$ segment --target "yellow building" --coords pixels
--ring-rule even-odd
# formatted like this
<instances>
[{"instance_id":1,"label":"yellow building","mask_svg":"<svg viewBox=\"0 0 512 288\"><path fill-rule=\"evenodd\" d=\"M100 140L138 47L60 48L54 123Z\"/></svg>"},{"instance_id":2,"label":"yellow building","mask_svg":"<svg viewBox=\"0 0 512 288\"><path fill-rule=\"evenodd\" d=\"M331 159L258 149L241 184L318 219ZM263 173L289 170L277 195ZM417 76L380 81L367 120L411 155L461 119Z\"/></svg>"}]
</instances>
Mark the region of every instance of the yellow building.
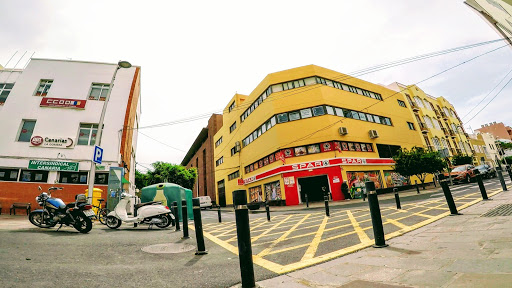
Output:
<instances>
[{"instance_id":1,"label":"yellow building","mask_svg":"<svg viewBox=\"0 0 512 288\"><path fill-rule=\"evenodd\" d=\"M407 180L392 171L393 162L391 157L398 149L424 145L414 114L406 104L405 94L315 65L309 65L267 75L249 95L235 94L223 111L223 126L214 136L214 154L217 197L220 205L232 204L232 191L239 189L248 190L248 201L285 201L287 206L305 202L307 196L310 201L321 200L324 192L330 192L334 201L346 198L341 191L341 183L346 180L351 192L356 196L362 192L366 180L373 180L379 190L407 184ZM447 121L455 122L455 118L451 117ZM436 135L443 136L441 129ZM440 103L446 108L449 103Z\"/></svg>"},{"instance_id":2,"label":"yellow building","mask_svg":"<svg viewBox=\"0 0 512 288\"><path fill-rule=\"evenodd\" d=\"M486 148L486 144L482 136L483 135L479 133L477 134L470 134L469 140L474 152L473 157L473 163L475 166L485 164L492 166L494 166L494 161L490 158L490 154L488 152Z\"/></svg>"},{"instance_id":3,"label":"yellow building","mask_svg":"<svg viewBox=\"0 0 512 288\"><path fill-rule=\"evenodd\" d=\"M444 97L434 97L427 94L421 89L415 85L408 86L395 82L387 87L401 94L406 98L414 118L414 129L420 130L423 135L422 140L423 146L433 151L440 151L444 157L451 157L455 155L473 155L474 151L472 146L469 142L469 138L463 127L462 123L453 106Z\"/></svg>"}]
</instances>

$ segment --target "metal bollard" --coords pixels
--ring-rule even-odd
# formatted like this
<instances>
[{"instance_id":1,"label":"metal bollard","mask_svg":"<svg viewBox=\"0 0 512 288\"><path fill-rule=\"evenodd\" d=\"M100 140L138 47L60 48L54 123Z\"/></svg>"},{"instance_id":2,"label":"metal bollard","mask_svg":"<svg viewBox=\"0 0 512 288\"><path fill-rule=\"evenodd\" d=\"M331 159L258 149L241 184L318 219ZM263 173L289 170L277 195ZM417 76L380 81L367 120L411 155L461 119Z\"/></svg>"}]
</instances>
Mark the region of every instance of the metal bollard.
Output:
<instances>
[{"instance_id":1,"label":"metal bollard","mask_svg":"<svg viewBox=\"0 0 512 288\"><path fill-rule=\"evenodd\" d=\"M235 209L236 224L237 230L238 247L241 276L242 288L251 288L256 287L254 273L254 268L252 254L252 248L251 244L249 216L247 205L247 192L244 190L236 190L232 192L233 202Z\"/></svg>"},{"instance_id":2,"label":"metal bollard","mask_svg":"<svg viewBox=\"0 0 512 288\"><path fill-rule=\"evenodd\" d=\"M205 248L204 238L203 234L202 223L201 215L200 200L199 198L194 198L192 199L193 207L193 211L195 230L197 245L197 250L195 254L196 255L203 255L208 254L208 252Z\"/></svg>"},{"instance_id":3,"label":"metal bollard","mask_svg":"<svg viewBox=\"0 0 512 288\"><path fill-rule=\"evenodd\" d=\"M510 167L510 165L509 167L507 164L506 169L511 180L512 182L512 171Z\"/></svg>"},{"instance_id":4,"label":"metal bollard","mask_svg":"<svg viewBox=\"0 0 512 288\"><path fill-rule=\"evenodd\" d=\"M503 192L504 191L507 191L507 189L504 178L502 172L502 170L501 169L497 169L496 172L497 174L502 187Z\"/></svg>"},{"instance_id":5,"label":"metal bollard","mask_svg":"<svg viewBox=\"0 0 512 288\"><path fill-rule=\"evenodd\" d=\"M482 176L483 175L479 174L475 176L478 183L482 197L483 200L489 200L487 195L485 187L482 180Z\"/></svg>"},{"instance_id":6,"label":"metal bollard","mask_svg":"<svg viewBox=\"0 0 512 288\"><path fill-rule=\"evenodd\" d=\"M401 205L399 196L398 191L398 189L397 188L393 188L394 194L395 192L395 197L397 209L401 209Z\"/></svg>"},{"instance_id":7,"label":"metal bollard","mask_svg":"<svg viewBox=\"0 0 512 288\"><path fill-rule=\"evenodd\" d=\"M375 187L375 183L371 181L367 181L365 184L365 189L368 194L368 200L374 233L375 243L373 246L375 248L382 248L389 246L385 243L385 239L383 227L381 215L378 199Z\"/></svg>"},{"instance_id":8,"label":"metal bollard","mask_svg":"<svg viewBox=\"0 0 512 288\"><path fill-rule=\"evenodd\" d=\"M268 201L265 202L265 206L267 217L267 221L270 221L270 211Z\"/></svg>"},{"instance_id":9,"label":"metal bollard","mask_svg":"<svg viewBox=\"0 0 512 288\"><path fill-rule=\"evenodd\" d=\"M440 183L442 188L448 205L452 216L459 215L463 215L459 213L458 212L456 206L449 188L447 180L442 180Z\"/></svg>"},{"instance_id":10,"label":"metal bollard","mask_svg":"<svg viewBox=\"0 0 512 288\"><path fill-rule=\"evenodd\" d=\"M222 207L218 206L218 212L217 210L218 214L218 222L221 223L222 222L221 213L221 208Z\"/></svg>"},{"instance_id":11,"label":"metal bollard","mask_svg":"<svg viewBox=\"0 0 512 288\"><path fill-rule=\"evenodd\" d=\"M189 237L188 224L188 217L187 202L186 200L182 200L182 209L183 227L183 235L182 239L187 239L191 237Z\"/></svg>"},{"instance_id":12,"label":"metal bollard","mask_svg":"<svg viewBox=\"0 0 512 288\"><path fill-rule=\"evenodd\" d=\"M306 192L305 197L307 209L309 206L308 196Z\"/></svg>"},{"instance_id":13,"label":"metal bollard","mask_svg":"<svg viewBox=\"0 0 512 288\"><path fill-rule=\"evenodd\" d=\"M417 192L417 194L420 194L419 187L417 183L417 180L415 180L415 185Z\"/></svg>"},{"instance_id":14,"label":"metal bollard","mask_svg":"<svg viewBox=\"0 0 512 288\"><path fill-rule=\"evenodd\" d=\"M325 210L326 216L330 216L329 209L329 197L327 193L325 193L324 196Z\"/></svg>"},{"instance_id":15,"label":"metal bollard","mask_svg":"<svg viewBox=\"0 0 512 288\"><path fill-rule=\"evenodd\" d=\"M174 201L172 204L174 216L175 216L175 223L176 223L175 227L175 231L180 231L180 218L177 203L177 201Z\"/></svg>"}]
</instances>

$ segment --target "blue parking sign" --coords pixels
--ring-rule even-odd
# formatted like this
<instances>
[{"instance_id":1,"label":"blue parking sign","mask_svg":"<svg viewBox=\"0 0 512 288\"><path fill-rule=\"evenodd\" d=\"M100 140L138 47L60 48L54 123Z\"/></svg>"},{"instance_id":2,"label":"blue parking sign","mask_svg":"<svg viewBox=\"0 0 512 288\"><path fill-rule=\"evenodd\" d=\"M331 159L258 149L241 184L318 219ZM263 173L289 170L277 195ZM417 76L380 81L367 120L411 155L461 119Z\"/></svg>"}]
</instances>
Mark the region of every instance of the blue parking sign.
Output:
<instances>
[{"instance_id":1,"label":"blue parking sign","mask_svg":"<svg viewBox=\"0 0 512 288\"><path fill-rule=\"evenodd\" d=\"M93 162L99 164L103 163L102 162L103 150L101 147L97 146L95 146L93 158Z\"/></svg>"}]
</instances>

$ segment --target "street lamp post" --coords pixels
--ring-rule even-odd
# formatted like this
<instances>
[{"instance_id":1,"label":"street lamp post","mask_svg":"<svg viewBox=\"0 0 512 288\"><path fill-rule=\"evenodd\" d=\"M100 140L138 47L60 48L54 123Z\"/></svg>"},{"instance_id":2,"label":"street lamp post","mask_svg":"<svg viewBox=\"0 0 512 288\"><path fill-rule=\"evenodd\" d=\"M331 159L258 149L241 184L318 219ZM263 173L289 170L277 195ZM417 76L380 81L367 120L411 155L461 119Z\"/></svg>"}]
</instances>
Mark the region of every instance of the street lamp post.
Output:
<instances>
[{"instance_id":1,"label":"street lamp post","mask_svg":"<svg viewBox=\"0 0 512 288\"><path fill-rule=\"evenodd\" d=\"M111 93L113 89L114 83L117 73L120 68L130 68L132 65L127 61L118 61L117 65L111 80L108 92L105 100L103 106L98 126L97 133L95 140L95 146L101 146L101 140L104 120L106 112L107 106ZM93 193L96 165L91 159L91 166L89 175L88 192L88 204L92 204Z\"/></svg>"}]
</instances>

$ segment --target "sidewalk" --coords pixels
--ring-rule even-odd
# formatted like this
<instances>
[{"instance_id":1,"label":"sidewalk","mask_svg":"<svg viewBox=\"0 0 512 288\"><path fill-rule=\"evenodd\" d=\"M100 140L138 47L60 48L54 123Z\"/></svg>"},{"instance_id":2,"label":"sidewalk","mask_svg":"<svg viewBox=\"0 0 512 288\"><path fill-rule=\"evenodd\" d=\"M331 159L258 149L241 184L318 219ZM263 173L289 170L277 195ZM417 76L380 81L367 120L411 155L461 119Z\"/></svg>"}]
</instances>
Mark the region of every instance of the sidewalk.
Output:
<instances>
[{"instance_id":1,"label":"sidewalk","mask_svg":"<svg viewBox=\"0 0 512 288\"><path fill-rule=\"evenodd\" d=\"M468 208L460 211L463 215L446 217L431 224L387 241L388 248L370 248L321 264L274 278L258 282L259 287L512 287L512 191L506 191L494 196L492 201L483 201ZM501 205L509 206L499 210L503 216L482 217L481 215Z\"/></svg>"}]
</instances>

